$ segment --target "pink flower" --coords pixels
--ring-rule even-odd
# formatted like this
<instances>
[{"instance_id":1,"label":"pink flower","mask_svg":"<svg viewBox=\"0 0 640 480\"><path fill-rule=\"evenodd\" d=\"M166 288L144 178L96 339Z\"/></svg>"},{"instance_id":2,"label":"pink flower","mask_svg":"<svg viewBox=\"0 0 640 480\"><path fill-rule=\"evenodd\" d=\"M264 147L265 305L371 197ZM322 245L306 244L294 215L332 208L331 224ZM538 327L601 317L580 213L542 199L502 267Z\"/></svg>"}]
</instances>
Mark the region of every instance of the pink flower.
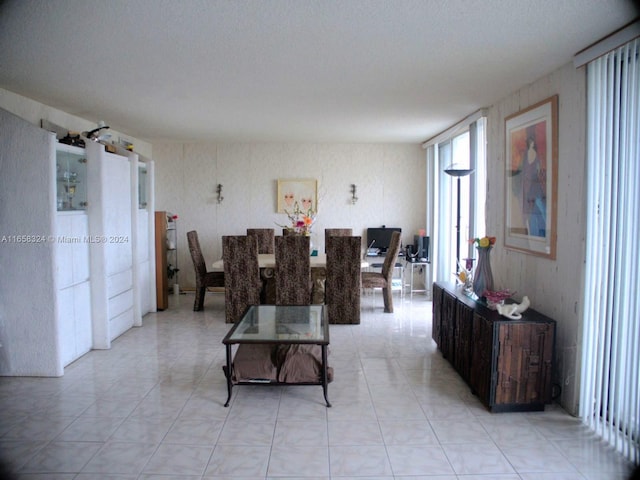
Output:
<instances>
[{"instance_id":1,"label":"pink flower","mask_svg":"<svg viewBox=\"0 0 640 480\"><path fill-rule=\"evenodd\" d=\"M295 202L293 212L285 211L291 223L290 226L280 225L284 228L297 234L308 235L310 234L314 221L315 223L316 212L310 209L306 211L301 210L298 202Z\"/></svg>"}]
</instances>

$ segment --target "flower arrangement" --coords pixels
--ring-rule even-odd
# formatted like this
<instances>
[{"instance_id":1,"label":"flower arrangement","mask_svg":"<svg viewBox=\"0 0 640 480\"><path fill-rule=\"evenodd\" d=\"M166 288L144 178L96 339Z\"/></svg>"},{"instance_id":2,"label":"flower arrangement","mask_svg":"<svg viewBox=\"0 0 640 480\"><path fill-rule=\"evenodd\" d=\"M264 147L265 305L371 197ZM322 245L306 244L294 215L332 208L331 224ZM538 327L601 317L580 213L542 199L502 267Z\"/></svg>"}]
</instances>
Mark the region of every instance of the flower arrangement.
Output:
<instances>
[{"instance_id":1,"label":"flower arrangement","mask_svg":"<svg viewBox=\"0 0 640 480\"><path fill-rule=\"evenodd\" d=\"M474 259L466 259L465 258L466 262L463 266L462 262L458 262L458 271L455 275L465 291L470 291L472 287L472 279L473 281L472 268L473 270L472 261Z\"/></svg>"},{"instance_id":2,"label":"flower arrangement","mask_svg":"<svg viewBox=\"0 0 640 480\"><path fill-rule=\"evenodd\" d=\"M292 212L285 211L291 224L289 225L278 225L290 231L300 235L305 235L307 236L311 234L312 227L316 219L316 213L310 208L305 211L302 210L296 201Z\"/></svg>"},{"instance_id":3,"label":"flower arrangement","mask_svg":"<svg viewBox=\"0 0 640 480\"><path fill-rule=\"evenodd\" d=\"M470 244L474 244L479 248L486 248L494 246L496 242L496 237L485 236L483 237L479 237L470 239L469 242Z\"/></svg>"}]
</instances>

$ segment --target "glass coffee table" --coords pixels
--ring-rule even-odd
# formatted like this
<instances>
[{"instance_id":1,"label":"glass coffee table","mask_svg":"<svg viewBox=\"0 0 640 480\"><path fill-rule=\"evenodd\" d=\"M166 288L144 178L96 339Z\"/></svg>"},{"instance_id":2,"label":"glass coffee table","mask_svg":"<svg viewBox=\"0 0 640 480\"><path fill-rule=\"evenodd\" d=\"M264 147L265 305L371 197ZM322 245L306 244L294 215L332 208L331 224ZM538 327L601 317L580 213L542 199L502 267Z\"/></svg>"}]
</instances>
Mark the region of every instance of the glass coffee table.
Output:
<instances>
[{"instance_id":1,"label":"glass coffee table","mask_svg":"<svg viewBox=\"0 0 640 480\"><path fill-rule=\"evenodd\" d=\"M329 342L329 327L323 305L294 306L256 305L248 308L240 320L231 329L222 341L226 348L226 364L223 368L227 380L228 396L225 407L229 406L233 385L322 385L327 408L331 406L328 398L329 368L327 362L327 353ZM302 357L294 358L291 364L300 365L307 361L314 345L319 346L320 362L319 374L312 378L300 378L300 375L289 375L296 379L290 382L283 373L288 366L271 361L277 357L284 357L299 349L304 353L304 362L299 362ZM255 376L245 373L257 364L259 372ZM238 345L235 358L232 358L232 345ZM285 346L302 346L290 348Z\"/></svg>"}]
</instances>

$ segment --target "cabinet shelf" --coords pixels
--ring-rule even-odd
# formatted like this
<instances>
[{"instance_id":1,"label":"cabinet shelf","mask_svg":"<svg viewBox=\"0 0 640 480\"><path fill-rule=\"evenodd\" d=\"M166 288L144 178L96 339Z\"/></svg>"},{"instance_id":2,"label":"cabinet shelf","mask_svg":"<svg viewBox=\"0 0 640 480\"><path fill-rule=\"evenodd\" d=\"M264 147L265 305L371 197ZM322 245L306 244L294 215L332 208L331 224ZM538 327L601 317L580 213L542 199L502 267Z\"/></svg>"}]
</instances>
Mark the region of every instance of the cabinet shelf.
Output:
<instances>
[{"instance_id":1,"label":"cabinet shelf","mask_svg":"<svg viewBox=\"0 0 640 480\"><path fill-rule=\"evenodd\" d=\"M156 265L156 288L157 310L163 310L168 308L168 296L171 286L178 283L177 240L177 231L176 218L172 213L164 211L155 211L155 218Z\"/></svg>"},{"instance_id":2,"label":"cabinet shelf","mask_svg":"<svg viewBox=\"0 0 640 480\"><path fill-rule=\"evenodd\" d=\"M86 152L82 148L59 144L56 149L56 173L57 195L57 211L85 210L87 206L87 189L86 185L87 173L87 167Z\"/></svg>"}]
</instances>

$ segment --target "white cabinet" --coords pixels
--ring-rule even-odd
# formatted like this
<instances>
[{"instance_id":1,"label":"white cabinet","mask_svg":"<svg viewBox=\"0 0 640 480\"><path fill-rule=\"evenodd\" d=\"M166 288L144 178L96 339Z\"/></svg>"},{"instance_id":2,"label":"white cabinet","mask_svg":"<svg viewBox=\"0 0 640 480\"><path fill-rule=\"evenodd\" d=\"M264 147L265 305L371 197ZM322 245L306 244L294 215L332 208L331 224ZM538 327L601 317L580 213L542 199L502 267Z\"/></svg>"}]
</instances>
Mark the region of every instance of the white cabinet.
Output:
<instances>
[{"instance_id":1,"label":"white cabinet","mask_svg":"<svg viewBox=\"0 0 640 480\"><path fill-rule=\"evenodd\" d=\"M87 281L58 291L58 312L61 347L60 353L63 365L66 366L92 349L92 337L90 287L90 283Z\"/></svg>"},{"instance_id":2,"label":"white cabinet","mask_svg":"<svg viewBox=\"0 0 640 480\"><path fill-rule=\"evenodd\" d=\"M56 255L55 266L59 290L90 279L89 255L89 243L88 216L83 213L72 214L59 212L56 216L56 229L57 233L56 244Z\"/></svg>"},{"instance_id":3,"label":"white cabinet","mask_svg":"<svg viewBox=\"0 0 640 480\"><path fill-rule=\"evenodd\" d=\"M155 264L153 260L155 256L154 221L153 209L154 203L154 197L152 188L154 175L154 165L152 161L138 161L134 171L137 176L137 199L134 198L133 206L135 227L134 276L134 284L136 288L135 303L137 307L135 322L141 324L142 317L147 313L156 311L155 282Z\"/></svg>"},{"instance_id":4,"label":"white cabinet","mask_svg":"<svg viewBox=\"0 0 640 480\"><path fill-rule=\"evenodd\" d=\"M60 348L63 366L67 365L89 351L92 347L92 327L90 277L89 252L89 239L88 218L85 212L63 212L59 211L56 216L56 253L54 262L57 279L57 288L58 320L60 331Z\"/></svg>"},{"instance_id":5,"label":"white cabinet","mask_svg":"<svg viewBox=\"0 0 640 480\"><path fill-rule=\"evenodd\" d=\"M62 376L64 367L93 348L110 348L112 340L133 326L142 324L142 317L149 303L155 306L154 234L153 203L147 200L147 212L140 210L137 153L122 151L122 155L107 153L103 144L87 141L85 149L59 144L54 135L0 108L0 137L2 169L0 195L0 263L4 272L0 277L0 376ZM153 177L148 174L142 198L153 199ZM153 300L149 298L148 290L153 292ZM141 298L137 309L136 298Z\"/></svg>"},{"instance_id":6,"label":"white cabinet","mask_svg":"<svg viewBox=\"0 0 640 480\"><path fill-rule=\"evenodd\" d=\"M87 173L89 188L88 197L89 231L93 240L90 244L93 333L93 348L109 349L112 341L134 325L132 209L132 184L130 160L126 157L106 152L100 143L87 142L86 148L89 160L87 167Z\"/></svg>"}]
</instances>

